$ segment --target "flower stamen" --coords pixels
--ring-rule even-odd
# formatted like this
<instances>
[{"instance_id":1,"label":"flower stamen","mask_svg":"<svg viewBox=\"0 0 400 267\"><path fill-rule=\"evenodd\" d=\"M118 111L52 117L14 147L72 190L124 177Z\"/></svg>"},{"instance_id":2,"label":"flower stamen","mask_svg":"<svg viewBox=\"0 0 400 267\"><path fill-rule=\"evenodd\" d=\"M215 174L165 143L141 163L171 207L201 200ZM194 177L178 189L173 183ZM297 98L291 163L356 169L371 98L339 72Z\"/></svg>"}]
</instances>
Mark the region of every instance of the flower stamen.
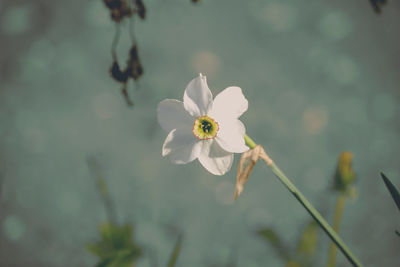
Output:
<instances>
[{"instance_id":1,"label":"flower stamen","mask_svg":"<svg viewBox=\"0 0 400 267\"><path fill-rule=\"evenodd\" d=\"M215 120L208 116L198 116L195 121L192 132L197 138L201 140L205 140L212 139L216 137L219 129L219 125L218 124Z\"/></svg>"}]
</instances>

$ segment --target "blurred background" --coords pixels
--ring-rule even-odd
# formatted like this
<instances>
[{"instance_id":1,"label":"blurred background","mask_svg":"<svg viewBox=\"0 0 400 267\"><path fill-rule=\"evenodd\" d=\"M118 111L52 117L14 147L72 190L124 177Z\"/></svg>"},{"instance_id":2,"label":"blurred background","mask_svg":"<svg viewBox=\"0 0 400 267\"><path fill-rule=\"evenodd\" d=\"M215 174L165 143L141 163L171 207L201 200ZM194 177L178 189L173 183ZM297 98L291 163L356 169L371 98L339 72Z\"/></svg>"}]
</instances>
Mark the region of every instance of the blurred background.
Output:
<instances>
[{"instance_id":1,"label":"blurred background","mask_svg":"<svg viewBox=\"0 0 400 267\"><path fill-rule=\"evenodd\" d=\"M400 6L399 1L388 1L379 15L368 1L299 1L291 0L279 1L201 0L196 3L186 0L143 0L147 11L145 20L133 19L134 32L144 73L135 83L131 79L126 86L134 105L128 108L121 92L121 84L112 79L109 72L112 62L111 47L116 28L109 11L101 0L72 1L28 0L1 0L0 5L0 244L0 266L94 266L99 260L86 249L86 245L100 240L98 226L108 219L95 177L88 164L88 158L94 159L108 189L118 224L131 224L134 229L134 243L143 250L135 266L166 266L178 236L182 236L182 247L175 266L285 266L285 260L256 232L264 228L272 228L288 247L295 247L311 217L263 164L257 164L243 193L237 201L233 201L238 155L231 171L221 177L211 175L197 162L185 165L174 165L161 156L161 147L167 134L159 126L156 119L156 105L165 98L181 99L187 83L200 72L207 76L209 86L214 95L230 85L240 86L249 102L249 109L242 117L249 135L262 144L270 155L328 221L332 221L337 193L331 190L338 157L342 151L352 151L357 197L346 202L339 234L365 266L398 266L400 241L393 231L400 228L400 216L379 175L383 170L396 186L400 186L400 91L400 38L399 34ZM121 37L116 52L121 65L125 64L131 45L128 21L121 21ZM317 251L314 258L314 266L326 266L330 240L319 230ZM350 266L339 251L337 266Z\"/></svg>"}]
</instances>

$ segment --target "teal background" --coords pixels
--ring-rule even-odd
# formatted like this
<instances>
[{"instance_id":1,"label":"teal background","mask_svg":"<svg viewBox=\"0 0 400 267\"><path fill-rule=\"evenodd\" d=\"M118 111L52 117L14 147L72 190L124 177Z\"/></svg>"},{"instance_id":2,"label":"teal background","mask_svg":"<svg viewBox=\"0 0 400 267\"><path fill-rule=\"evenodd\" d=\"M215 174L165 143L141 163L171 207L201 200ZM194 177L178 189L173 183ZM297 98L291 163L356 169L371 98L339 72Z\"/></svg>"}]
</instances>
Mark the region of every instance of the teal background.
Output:
<instances>
[{"instance_id":1,"label":"teal background","mask_svg":"<svg viewBox=\"0 0 400 267\"><path fill-rule=\"evenodd\" d=\"M183 232L183 245L177 266L223 266L231 260L238 266L285 266L274 250L254 232L261 227L274 227L285 242L294 247L310 217L264 164L257 164L243 193L234 203L233 196L238 154L231 172L221 177L210 175L197 161L186 165L174 165L161 156L161 146L167 134L159 126L156 119L156 105L165 98L181 99L187 83L200 72L204 74L214 95L231 85L240 86L249 102L249 109L242 117L249 135L265 147L270 155L314 205L331 222L336 194L330 190L338 155L345 150L353 152L358 198L346 204L339 234L365 266L398 266L400 241L393 231L400 228L400 216L378 173L383 170L398 188L400 184L399 70L400 42L399 32L400 6L399 1L389 1L381 15L375 14L368 1L277 1L202 0L197 4L182 0L144 0L148 13L145 21L134 20L135 33L145 74L137 84L128 83L135 106L128 109L120 92L120 86L107 74L112 61L110 50L115 28L102 1L3 0L0 4L0 161L1 180L0 203L0 266L94 266L96 258L85 250L85 244L99 240L98 225L107 219L94 179L87 166L86 157L95 157L107 182L120 223L132 223L135 228L135 242L149 250L136 266L153 266L150 258L156 258L159 266L165 266L178 234ZM321 231L315 266L325 266L330 241ZM118 47L118 59L125 63L130 45L127 23L123 23L121 41ZM339 254L337 266L349 266L343 256Z\"/></svg>"}]
</instances>

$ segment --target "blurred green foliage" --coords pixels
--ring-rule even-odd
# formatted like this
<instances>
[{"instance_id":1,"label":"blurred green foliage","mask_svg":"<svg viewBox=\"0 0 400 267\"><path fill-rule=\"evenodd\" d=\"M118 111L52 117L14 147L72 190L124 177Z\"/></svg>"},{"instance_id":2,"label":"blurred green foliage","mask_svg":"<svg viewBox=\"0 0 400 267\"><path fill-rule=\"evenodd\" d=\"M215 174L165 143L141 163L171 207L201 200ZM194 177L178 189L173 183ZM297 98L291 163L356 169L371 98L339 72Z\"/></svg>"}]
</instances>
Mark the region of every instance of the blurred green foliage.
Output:
<instances>
[{"instance_id":1,"label":"blurred green foliage","mask_svg":"<svg viewBox=\"0 0 400 267\"><path fill-rule=\"evenodd\" d=\"M390 180L382 173L381 174L382 178L393 199L395 203L399 210L400 210L400 194L399 192Z\"/></svg>"},{"instance_id":2,"label":"blurred green foliage","mask_svg":"<svg viewBox=\"0 0 400 267\"><path fill-rule=\"evenodd\" d=\"M270 244L271 244L283 261L284 260L286 263L286 267L312 266L312 262L313 258L315 252L318 239L318 224L313 220L306 225L297 246L297 250L295 254L287 245L283 244L278 235L273 229L269 228L265 228L258 231L259 235Z\"/></svg>"},{"instance_id":3,"label":"blurred green foliage","mask_svg":"<svg viewBox=\"0 0 400 267\"><path fill-rule=\"evenodd\" d=\"M313 266L313 261L317 246L318 238L318 231L319 227L318 223L313 220L311 220L304 229L298 244L296 254L289 247L282 243L277 233L272 228L266 228L258 231L258 234L274 247L279 256L286 262L286 267ZM333 191L338 192L338 201L336 205L333 228L338 232L344 206L344 200L348 197L354 197L356 192L354 187L352 185L355 179L355 174L352 167L353 153L344 151L339 156L337 166L334 176ZM329 262L333 262L330 266L336 266L336 248L334 244L332 249L331 247Z\"/></svg>"},{"instance_id":4,"label":"blurred green foliage","mask_svg":"<svg viewBox=\"0 0 400 267\"><path fill-rule=\"evenodd\" d=\"M312 1L306 5L298 1L203 1L193 6L189 1L144 1L149 12L145 22L135 19L135 32L146 73L140 81L140 90L128 87L137 106L134 111L127 109L121 98L118 85L109 76L107 71L112 62L110 48L115 26L110 20L110 12L101 1L17 1L5 0L1 2L2 59L1 86L1 128L3 159L7 167L0 201L2 222L0 246L0 265L9 266L32 266L94 266L95 258L83 248L89 242L101 240L97 230L99 218L104 216L98 192L93 189L93 173L87 171L84 162L85 155L99 155L104 177L111 182L110 192L122 218L135 222L135 241L153 248L166 265L175 241L168 247L168 236L155 236L165 223L179 225L191 240L184 244L177 265L186 266L204 266L202 257L197 257L200 251L213 251L206 257L218 267L226 257L226 249L236 242L233 234L250 239L237 254L239 266L276 266L273 252L259 247L255 236L247 237L248 229L271 220L277 227L276 232L287 231L288 244L294 249L299 236L298 222L309 215L295 212L298 208L290 197L280 195L280 185L268 184L262 179L253 179L253 191L238 203L228 205L223 201L228 193L233 172L220 179L206 175L199 166L176 167L161 159L160 148L165 137L155 118L155 106L162 98L180 98L188 79L200 71L207 76L214 94L231 84L242 87L249 102L249 109L244 118L248 133L268 145L275 158L289 167L288 172L299 174L297 186L309 189L310 196L317 196L331 179L320 179L341 147L351 147L357 158L357 174L362 175L358 188L363 194L363 200L356 203L345 225L352 234L343 238L355 247L359 256L383 266L398 266L398 249L394 246L375 246L381 243L390 244L392 235L384 237L380 232L394 228L386 221L394 214L392 204L385 204L386 191L378 191L375 170L385 166L393 182L399 181L398 156L400 141L397 121L399 113L399 79L396 56L400 39L398 34L399 14L398 1L387 1L382 17L376 18L368 1ZM132 43L127 33L129 20L121 28L121 41L118 46L119 63L124 70ZM380 207L383 217L366 219L372 201ZM287 222L282 212L295 213L296 219ZM288 209L281 211L271 199L276 199ZM227 245L209 246L221 240ZM264 174L260 168L253 175ZM107 222L114 216L107 213ZM138 229L147 229L138 235ZM365 242L365 232L370 242Z\"/></svg>"},{"instance_id":5,"label":"blurred green foliage","mask_svg":"<svg viewBox=\"0 0 400 267\"><path fill-rule=\"evenodd\" d=\"M297 251L297 255L296 258L303 264L300 266L311 266L312 260L316 250L316 247L318 239L318 224L313 220L308 223L308 224L304 230L300 241L298 247Z\"/></svg>"},{"instance_id":6,"label":"blurred green foliage","mask_svg":"<svg viewBox=\"0 0 400 267\"><path fill-rule=\"evenodd\" d=\"M100 227L101 240L95 243L89 244L87 245L87 249L92 253L99 257L99 263L95 266L100 267L125 267L132 266L136 260L140 257L141 253L141 249L134 243L132 238L133 230L131 225L117 226L110 223L103 223Z\"/></svg>"},{"instance_id":7,"label":"blurred green foliage","mask_svg":"<svg viewBox=\"0 0 400 267\"><path fill-rule=\"evenodd\" d=\"M182 244L182 236L181 234L178 238L178 239L172 252L167 266L170 267L174 267L179 256L181 250Z\"/></svg>"},{"instance_id":8,"label":"blurred green foliage","mask_svg":"<svg viewBox=\"0 0 400 267\"><path fill-rule=\"evenodd\" d=\"M269 228L265 228L260 230L259 229L258 233L261 237L273 246L273 247L281 258L286 261L290 260L290 255L287 247L283 244L278 235L273 229Z\"/></svg>"},{"instance_id":9,"label":"blurred green foliage","mask_svg":"<svg viewBox=\"0 0 400 267\"><path fill-rule=\"evenodd\" d=\"M385 184L393 199L395 203L399 210L400 210L400 194L399 192L390 180L382 173L381 172L381 176ZM400 236L400 232L397 230L395 231L398 236Z\"/></svg>"}]
</instances>

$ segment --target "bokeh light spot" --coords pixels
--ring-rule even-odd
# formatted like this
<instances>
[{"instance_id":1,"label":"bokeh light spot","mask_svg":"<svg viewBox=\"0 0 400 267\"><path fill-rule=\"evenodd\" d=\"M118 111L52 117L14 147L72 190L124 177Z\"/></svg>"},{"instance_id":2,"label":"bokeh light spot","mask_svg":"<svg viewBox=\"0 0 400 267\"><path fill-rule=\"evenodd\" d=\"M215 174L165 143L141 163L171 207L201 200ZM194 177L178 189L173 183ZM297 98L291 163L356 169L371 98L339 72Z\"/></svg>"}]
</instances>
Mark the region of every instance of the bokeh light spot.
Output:
<instances>
[{"instance_id":1,"label":"bokeh light spot","mask_svg":"<svg viewBox=\"0 0 400 267\"><path fill-rule=\"evenodd\" d=\"M258 11L258 15L259 19L265 21L269 25L271 29L278 32L282 32L291 30L294 28L296 19L296 12L294 8L290 5L285 3L273 2L269 2L262 8Z\"/></svg>"},{"instance_id":2,"label":"bokeh light spot","mask_svg":"<svg viewBox=\"0 0 400 267\"><path fill-rule=\"evenodd\" d=\"M339 56L334 59L329 65L328 63L328 71L329 73L338 83L343 84L349 84L353 82L358 78L359 74L359 68L357 64L350 58L346 56Z\"/></svg>"},{"instance_id":3,"label":"bokeh light spot","mask_svg":"<svg viewBox=\"0 0 400 267\"><path fill-rule=\"evenodd\" d=\"M1 21L1 29L4 33L12 35L15 34L21 34L26 32L30 30L32 26L33 14L33 4L24 4L26 5L12 6L6 8L3 14Z\"/></svg>"},{"instance_id":4,"label":"bokeh light spot","mask_svg":"<svg viewBox=\"0 0 400 267\"><path fill-rule=\"evenodd\" d=\"M306 133L311 135L316 134L322 131L326 125L327 123L328 118L327 111L321 108L317 107L309 107L304 111L303 116L303 122L305 129Z\"/></svg>"},{"instance_id":5,"label":"bokeh light spot","mask_svg":"<svg viewBox=\"0 0 400 267\"><path fill-rule=\"evenodd\" d=\"M344 13L340 12L333 12L323 17L318 26L320 31L327 39L332 40L339 40L344 38L352 32L352 27L353 29L352 23L350 20Z\"/></svg>"},{"instance_id":6,"label":"bokeh light spot","mask_svg":"<svg viewBox=\"0 0 400 267\"><path fill-rule=\"evenodd\" d=\"M221 64L220 61L219 57L217 56L213 53L209 51L197 51L192 58L191 62L194 69L196 73L201 73L209 77L214 77L217 72Z\"/></svg>"},{"instance_id":7,"label":"bokeh light spot","mask_svg":"<svg viewBox=\"0 0 400 267\"><path fill-rule=\"evenodd\" d=\"M21 239L25 232L25 226L23 222L18 218L15 216L10 215L5 218L3 222L3 231L6 237L10 240L15 242Z\"/></svg>"}]
</instances>

